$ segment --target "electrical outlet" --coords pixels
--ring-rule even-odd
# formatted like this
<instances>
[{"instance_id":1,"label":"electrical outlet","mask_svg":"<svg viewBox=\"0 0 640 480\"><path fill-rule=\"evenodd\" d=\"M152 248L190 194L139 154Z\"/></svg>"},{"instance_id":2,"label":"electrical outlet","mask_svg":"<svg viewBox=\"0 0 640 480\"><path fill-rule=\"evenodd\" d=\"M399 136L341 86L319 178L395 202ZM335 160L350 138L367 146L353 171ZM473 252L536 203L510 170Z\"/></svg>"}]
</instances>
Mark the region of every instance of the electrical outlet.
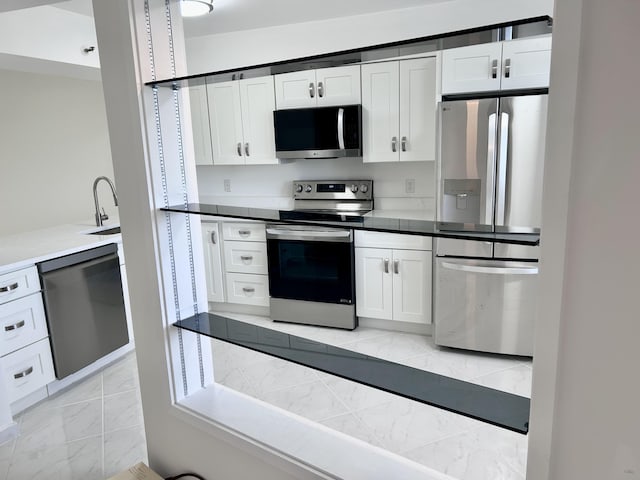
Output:
<instances>
[{"instance_id":1,"label":"electrical outlet","mask_svg":"<svg viewBox=\"0 0 640 480\"><path fill-rule=\"evenodd\" d=\"M415 193L415 179L406 179L405 182L405 192L408 193Z\"/></svg>"},{"instance_id":2,"label":"electrical outlet","mask_svg":"<svg viewBox=\"0 0 640 480\"><path fill-rule=\"evenodd\" d=\"M224 179L224 191L226 192L230 192L231 190L231 186L230 179Z\"/></svg>"}]
</instances>

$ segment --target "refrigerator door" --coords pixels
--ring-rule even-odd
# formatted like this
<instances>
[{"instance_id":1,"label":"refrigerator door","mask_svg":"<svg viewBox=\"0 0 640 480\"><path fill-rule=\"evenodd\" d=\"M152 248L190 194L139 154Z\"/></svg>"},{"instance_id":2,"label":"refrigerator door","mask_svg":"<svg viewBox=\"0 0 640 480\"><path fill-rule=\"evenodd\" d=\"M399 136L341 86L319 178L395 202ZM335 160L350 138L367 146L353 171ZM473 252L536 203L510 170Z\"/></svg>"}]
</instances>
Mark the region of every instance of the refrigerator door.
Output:
<instances>
[{"instance_id":1,"label":"refrigerator door","mask_svg":"<svg viewBox=\"0 0 640 480\"><path fill-rule=\"evenodd\" d=\"M437 221L444 222L443 229L460 230L465 228L464 224L483 225L489 233L493 230L495 183L495 174L497 151L498 99L486 99L464 100L443 102L440 106L440 153L438 167L438 192ZM485 256L492 256L492 246L478 242L461 242L442 240L438 242L438 255Z\"/></svg>"},{"instance_id":2,"label":"refrigerator door","mask_svg":"<svg viewBox=\"0 0 640 480\"><path fill-rule=\"evenodd\" d=\"M500 231L502 227L508 227L510 231L529 232L538 231L541 223L542 191L547 109L547 95L536 95L504 98L500 99L500 107L498 127L498 147L496 181L495 230ZM495 244L494 258L537 258L537 248Z\"/></svg>"},{"instance_id":3,"label":"refrigerator door","mask_svg":"<svg viewBox=\"0 0 640 480\"><path fill-rule=\"evenodd\" d=\"M435 258L434 322L434 338L437 345L504 354L531 356L533 352L533 341L538 279L538 264L534 262L521 262L443 258Z\"/></svg>"}]
</instances>

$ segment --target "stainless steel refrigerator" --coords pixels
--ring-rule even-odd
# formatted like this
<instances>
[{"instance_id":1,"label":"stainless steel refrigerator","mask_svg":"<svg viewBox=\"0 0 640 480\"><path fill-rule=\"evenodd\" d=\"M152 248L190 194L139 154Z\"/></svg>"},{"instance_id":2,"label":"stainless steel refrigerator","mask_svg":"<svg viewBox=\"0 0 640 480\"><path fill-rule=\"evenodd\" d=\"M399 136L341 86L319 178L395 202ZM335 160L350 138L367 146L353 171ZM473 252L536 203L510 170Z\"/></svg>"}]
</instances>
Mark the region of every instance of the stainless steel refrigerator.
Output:
<instances>
[{"instance_id":1,"label":"stainless steel refrigerator","mask_svg":"<svg viewBox=\"0 0 640 480\"><path fill-rule=\"evenodd\" d=\"M547 103L547 95L527 95L514 97L445 101L440 104L440 152L438 166L437 221L452 222L451 229L473 228L489 232L522 233L538 232L540 226ZM436 344L479 351L528 356L532 355L538 279L538 247L437 238L434 263L434 335Z\"/></svg>"}]
</instances>

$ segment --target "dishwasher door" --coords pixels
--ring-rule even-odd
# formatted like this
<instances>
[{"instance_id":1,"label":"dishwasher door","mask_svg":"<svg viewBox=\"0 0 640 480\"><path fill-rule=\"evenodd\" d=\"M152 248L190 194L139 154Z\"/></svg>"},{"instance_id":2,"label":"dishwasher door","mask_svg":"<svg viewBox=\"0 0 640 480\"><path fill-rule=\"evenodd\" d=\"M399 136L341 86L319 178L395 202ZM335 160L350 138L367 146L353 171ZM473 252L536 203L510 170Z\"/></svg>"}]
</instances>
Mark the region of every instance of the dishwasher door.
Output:
<instances>
[{"instance_id":1,"label":"dishwasher door","mask_svg":"<svg viewBox=\"0 0 640 480\"><path fill-rule=\"evenodd\" d=\"M437 345L504 354L532 356L533 350L534 323L537 305L538 266L537 262L526 262L436 257L434 280L435 285L434 300L434 340Z\"/></svg>"},{"instance_id":2,"label":"dishwasher door","mask_svg":"<svg viewBox=\"0 0 640 480\"><path fill-rule=\"evenodd\" d=\"M43 295L49 331L56 376L59 380L79 370L129 342L117 249L117 244L108 245L51 260L38 265L43 289Z\"/></svg>"}]
</instances>

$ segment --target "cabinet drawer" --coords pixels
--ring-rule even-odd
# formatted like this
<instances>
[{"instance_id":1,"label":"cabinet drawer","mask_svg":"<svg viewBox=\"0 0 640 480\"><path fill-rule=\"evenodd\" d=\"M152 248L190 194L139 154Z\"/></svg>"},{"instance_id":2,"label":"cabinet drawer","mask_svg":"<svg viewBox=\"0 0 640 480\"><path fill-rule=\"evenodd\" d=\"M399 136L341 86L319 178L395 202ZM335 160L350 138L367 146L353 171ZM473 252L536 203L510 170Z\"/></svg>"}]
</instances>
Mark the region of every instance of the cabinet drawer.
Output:
<instances>
[{"instance_id":1,"label":"cabinet drawer","mask_svg":"<svg viewBox=\"0 0 640 480\"><path fill-rule=\"evenodd\" d=\"M24 269L9 273L0 276L0 303L20 298L40 290L40 285L36 266L32 266Z\"/></svg>"},{"instance_id":2,"label":"cabinet drawer","mask_svg":"<svg viewBox=\"0 0 640 480\"><path fill-rule=\"evenodd\" d=\"M48 337L33 344L23 348L2 358L2 373L8 392L9 404L24 397L55 380L55 376Z\"/></svg>"},{"instance_id":3,"label":"cabinet drawer","mask_svg":"<svg viewBox=\"0 0 640 480\"><path fill-rule=\"evenodd\" d=\"M0 356L4 356L25 346L31 344L48 336L46 321L42 300L40 292L20 299L0 305Z\"/></svg>"},{"instance_id":4,"label":"cabinet drawer","mask_svg":"<svg viewBox=\"0 0 640 480\"><path fill-rule=\"evenodd\" d=\"M424 250L432 250L432 238L418 235L395 234L389 233L366 231L355 231L354 243L356 247L388 248L397 249Z\"/></svg>"},{"instance_id":5,"label":"cabinet drawer","mask_svg":"<svg viewBox=\"0 0 640 480\"><path fill-rule=\"evenodd\" d=\"M228 303L237 303L262 306L269 306L268 280L268 276L264 275L256 275L233 273L226 274L227 296Z\"/></svg>"},{"instance_id":6,"label":"cabinet drawer","mask_svg":"<svg viewBox=\"0 0 640 480\"><path fill-rule=\"evenodd\" d=\"M266 243L256 242L230 241L224 241L225 268L227 272L258 274L266 275L268 273L267 268L267 262Z\"/></svg>"},{"instance_id":7,"label":"cabinet drawer","mask_svg":"<svg viewBox=\"0 0 640 480\"><path fill-rule=\"evenodd\" d=\"M266 241L265 228L264 224L260 223L224 223L223 228L224 240L238 240L249 241L264 242Z\"/></svg>"}]
</instances>

